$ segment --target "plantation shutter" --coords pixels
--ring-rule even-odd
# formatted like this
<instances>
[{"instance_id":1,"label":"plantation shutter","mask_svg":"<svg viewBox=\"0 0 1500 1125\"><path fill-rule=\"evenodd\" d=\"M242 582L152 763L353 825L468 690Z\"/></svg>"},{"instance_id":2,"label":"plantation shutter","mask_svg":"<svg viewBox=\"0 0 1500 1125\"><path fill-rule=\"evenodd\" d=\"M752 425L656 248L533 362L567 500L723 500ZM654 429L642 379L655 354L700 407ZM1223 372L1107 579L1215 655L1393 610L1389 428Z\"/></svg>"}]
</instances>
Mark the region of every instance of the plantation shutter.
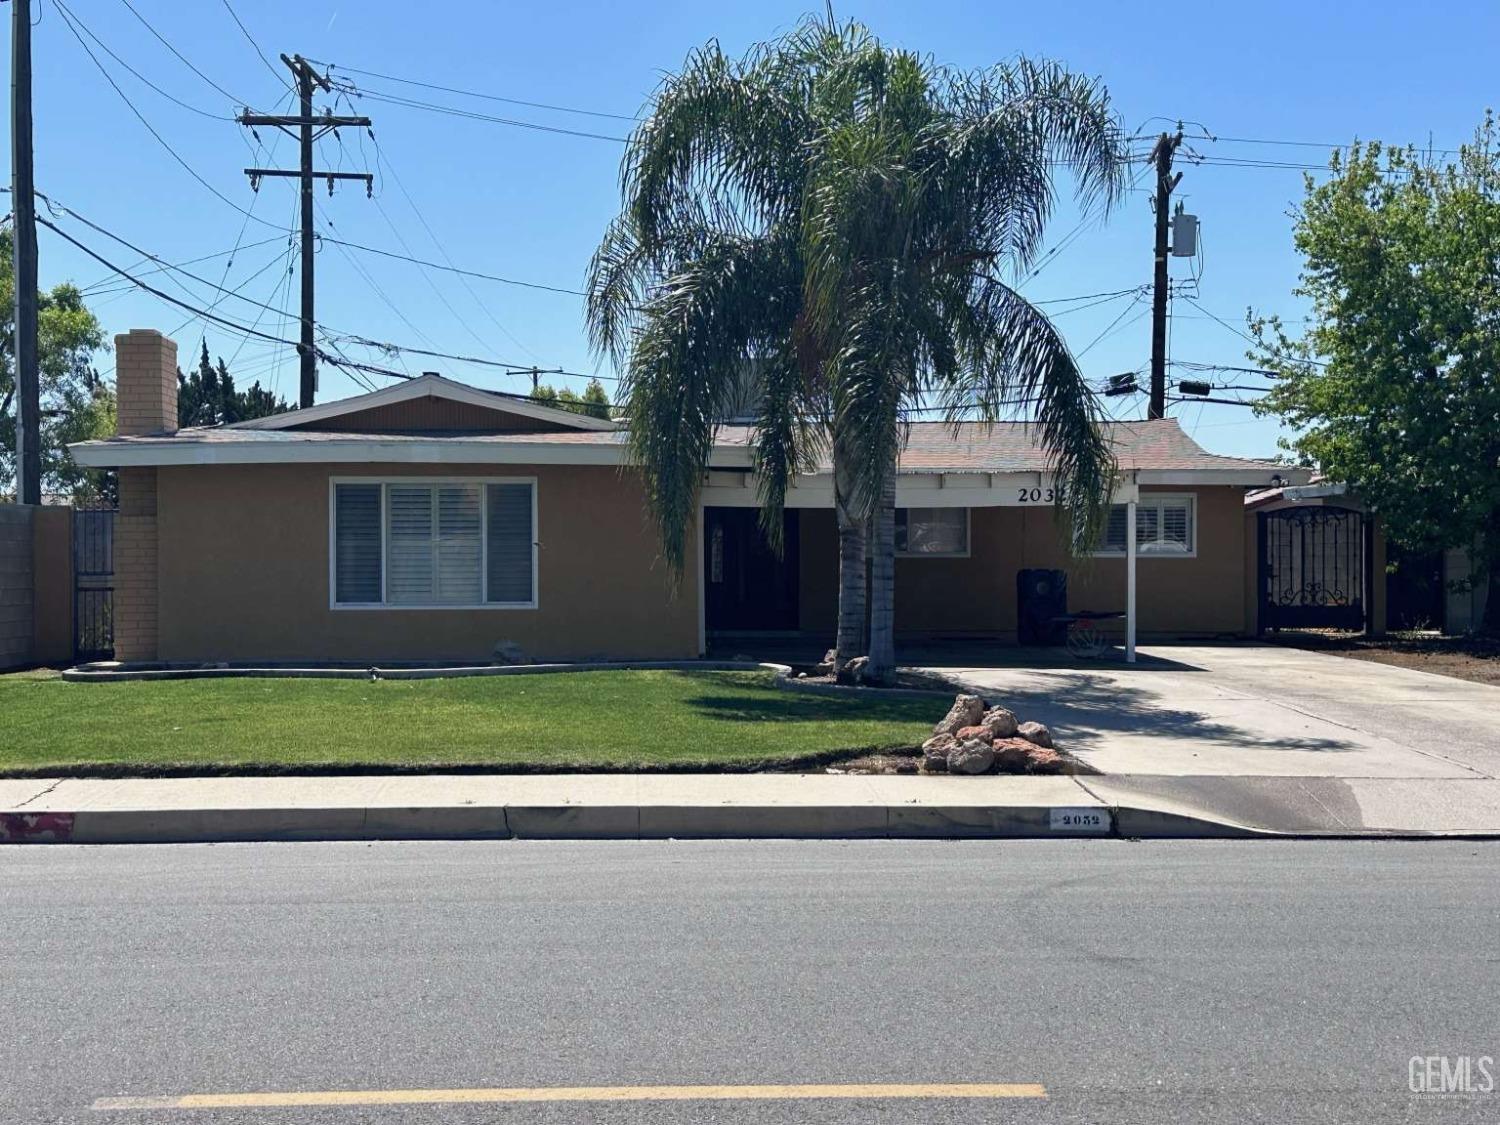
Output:
<instances>
[{"instance_id":1,"label":"plantation shutter","mask_svg":"<svg viewBox=\"0 0 1500 1125\"><path fill-rule=\"evenodd\" d=\"M1160 508L1151 503L1137 503L1136 541L1138 550L1150 551L1154 548L1158 540Z\"/></svg>"},{"instance_id":2,"label":"plantation shutter","mask_svg":"<svg viewBox=\"0 0 1500 1125\"><path fill-rule=\"evenodd\" d=\"M335 602L341 604L376 604L382 600L381 563L381 486L377 484L340 484L335 487Z\"/></svg>"},{"instance_id":3,"label":"plantation shutter","mask_svg":"<svg viewBox=\"0 0 1500 1125\"><path fill-rule=\"evenodd\" d=\"M485 600L492 603L530 603L534 601L533 545L534 498L532 485L525 483L495 484L487 486L488 529L486 591Z\"/></svg>"},{"instance_id":4,"label":"plantation shutter","mask_svg":"<svg viewBox=\"0 0 1500 1125\"><path fill-rule=\"evenodd\" d=\"M397 605L431 604L435 594L435 576L433 544L433 488L426 486L389 485L387 489L388 503L387 562L387 602Z\"/></svg>"},{"instance_id":5,"label":"plantation shutter","mask_svg":"<svg viewBox=\"0 0 1500 1125\"><path fill-rule=\"evenodd\" d=\"M1127 531L1128 513L1126 505L1113 505L1110 509L1102 547L1105 551L1125 553L1127 544Z\"/></svg>"},{"instance_id":6,"label":"plantation shutter","mask_svg":"<svg viewBox=\"0 0 1500 1125\"><path fill-rule=\"evenodd\" d=\"M439 604L476 605L481 601L481 563L482 559L480 489L479 485L446 485L436 488L438 533L435 544L435 563L436 575L434 601Z\"/></svg>"},{"instance_id":7,"label":"plantation shutter","mask_svg":"<svg viewBox=\"0 0 1500 1125\"><path fill-rule=\"evenodd\" d=\"M1192 505L1188 502L1169 502L1163 504L1161 510L1160 549L1165 552L1178 553L1186 553L1191 551L1193 546Z\"/></svg>"}]
</instances>

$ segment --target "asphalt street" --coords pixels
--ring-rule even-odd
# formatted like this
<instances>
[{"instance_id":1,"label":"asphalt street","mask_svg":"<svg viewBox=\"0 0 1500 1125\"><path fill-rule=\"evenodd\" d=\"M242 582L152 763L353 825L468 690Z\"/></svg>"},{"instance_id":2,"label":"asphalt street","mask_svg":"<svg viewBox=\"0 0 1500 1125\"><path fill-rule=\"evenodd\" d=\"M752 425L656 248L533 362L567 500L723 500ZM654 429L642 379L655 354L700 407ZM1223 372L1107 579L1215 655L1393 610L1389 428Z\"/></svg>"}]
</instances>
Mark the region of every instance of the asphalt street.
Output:
<instances>
[{"instance_id":1,"label":"asphalt street","mask_svg":"<svg viewBox=\"0 0 1500 1125\"><path fill-rule=\"evenodd\" d=\"M1135 842L1097 841L267 844L0 848L0 997L0 1121L103 1125L398 1122L823 1123L1500 1121L1500 1092L1483 1093L1482 1057L1500 1057L1500 844L1453 842ZM1469 1059L1469 1093L1412 1092L1413 1058ZM759 1087L698 1098L681 1087ZM210 1108L179 1108L181 1098L208 1098ZM812 1085L815 1097L775 1088Z\"/></svg>"}]
</instances>

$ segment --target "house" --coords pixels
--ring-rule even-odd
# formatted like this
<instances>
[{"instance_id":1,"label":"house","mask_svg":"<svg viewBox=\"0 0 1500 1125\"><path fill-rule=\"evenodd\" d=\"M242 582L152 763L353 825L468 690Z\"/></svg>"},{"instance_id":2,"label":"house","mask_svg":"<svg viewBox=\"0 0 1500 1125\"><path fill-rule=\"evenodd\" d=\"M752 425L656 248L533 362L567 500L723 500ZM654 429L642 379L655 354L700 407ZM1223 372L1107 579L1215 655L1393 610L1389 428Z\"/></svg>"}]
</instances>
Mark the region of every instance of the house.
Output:
<instances>
[{"instance_id":1,"label":"house","mask_svg":"<svg viewBox=\"0 0 1500 1125\"><path fill-rule=\"evenodd\" d=\"M124 661L486 661L499 642L512 642L535 658L681 658L699 655L714 634L748 632L831 637L836 617L837 553L829 466L798 479L788 501L784 555L774 557L759 534L748 426L723 426L717 433L688 565L679 582L667 570L618 424L428 375L363 395L247 423L176 430L176 346L157 332L137 330L116 338L119 436L70 447L80 464L119 469L120 508L116 530L116 656ZM1046 458L1027 424L915 424L899 467L896 623L901 637L980 637L1014 642L1019 627L1018 575L1035 569L1065 571L1070 609L1125 610L1132 602L1141 637L1233 637L1248 632L1245 491L1306 478L1282 466L1209 454L1170 420L1106 424L1122 472L1107 535L1092 558L1069 558L1056 518Z\"/></svg>"}]
</instances>

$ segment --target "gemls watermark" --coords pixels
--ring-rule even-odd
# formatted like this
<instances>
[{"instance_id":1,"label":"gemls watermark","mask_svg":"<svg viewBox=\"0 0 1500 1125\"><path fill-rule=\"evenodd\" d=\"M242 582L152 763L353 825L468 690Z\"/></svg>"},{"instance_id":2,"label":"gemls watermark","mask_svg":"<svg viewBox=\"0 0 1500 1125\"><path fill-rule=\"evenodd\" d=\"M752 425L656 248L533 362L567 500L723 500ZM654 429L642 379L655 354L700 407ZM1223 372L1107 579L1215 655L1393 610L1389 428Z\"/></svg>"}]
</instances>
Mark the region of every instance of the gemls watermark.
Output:
<instances>
[{"instance_id":1,"label":"gemls watermark","mask_svg":"<svg viewBox=\"0 0 1500 1125\"><path fill-rule=\"evenodd\" d=\"M1414 1094L1449 1096L1486 1095L1495 1093L1495 1062L1493 1056L1447 1055L1413 1055L1408 1061L1408 1082L1410 1091Z\"/></svg>"}]
</instances>

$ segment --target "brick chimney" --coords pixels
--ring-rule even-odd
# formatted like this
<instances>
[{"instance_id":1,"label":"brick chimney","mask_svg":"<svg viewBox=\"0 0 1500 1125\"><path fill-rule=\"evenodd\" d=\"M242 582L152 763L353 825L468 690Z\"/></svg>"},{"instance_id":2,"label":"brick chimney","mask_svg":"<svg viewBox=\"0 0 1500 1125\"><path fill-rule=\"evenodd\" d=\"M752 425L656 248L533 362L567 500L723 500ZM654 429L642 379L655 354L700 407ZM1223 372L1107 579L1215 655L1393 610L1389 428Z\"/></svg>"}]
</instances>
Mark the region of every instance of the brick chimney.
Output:
<instances>
[{"instance_id":1,"label":"brick chimney","mask_svg":"<svg viewBox=\"0 0 1500 1125\"><path fill-rule=\"evenodd\" d=\"M177 427L177 343L154 329L133 329L115 337L116 364L117 427L119 435L126 436L176 431Z\"/></svg>"},{"instance_id":2,"label":"brick chimney","mask_svg":"<svg viewBox=\"0 0 1500 1125\"><path fill-rule=\"evenodd\" d=\"M119 509L114 530L115 588L113 603L116 659L122 661L154 661L158 655L157 479L155 467L123 467L118 470ZM124 437L176 431L178 402L176 343L155 330L135 329L115 337L116 359L117 432Z\"/></svg>"}]
</instances>

